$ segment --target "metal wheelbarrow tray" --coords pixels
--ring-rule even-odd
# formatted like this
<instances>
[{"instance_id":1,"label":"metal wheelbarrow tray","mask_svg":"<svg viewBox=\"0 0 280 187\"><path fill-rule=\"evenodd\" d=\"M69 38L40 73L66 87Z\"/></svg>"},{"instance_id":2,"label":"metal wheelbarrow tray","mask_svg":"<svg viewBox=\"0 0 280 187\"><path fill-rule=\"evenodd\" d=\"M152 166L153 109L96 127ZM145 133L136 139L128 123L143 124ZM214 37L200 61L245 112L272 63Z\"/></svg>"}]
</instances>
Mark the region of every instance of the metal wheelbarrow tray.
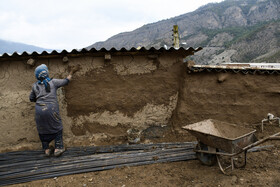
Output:
<instances>
[{"instance_id":1,"label":"metal wheelbarrow tray","mask_svg":"<svg viewBox=\"0 0 280 187\"><path fill-rule=\"evenodd\" d=\"M197 154L198 159L203 163L207 165L213 165L214 161L213 155L214 157L216 154L215 160L217 159L219 165L222 172L225 173L222 167L221 169L218 155L223 156L231 156L231 165L232 169L234 168L233 157L243 152L245 153L245 158L244 167L246 164L246 156L247 150L264 142L268 140L280 140L279 136L280 132L268 137L261 140L258 140L255 135L256 130L237 126L233 124L211 119L210 119L199 122L182 127L198 139L198 145L194 150Z\"/></svg>"}]
</instances>

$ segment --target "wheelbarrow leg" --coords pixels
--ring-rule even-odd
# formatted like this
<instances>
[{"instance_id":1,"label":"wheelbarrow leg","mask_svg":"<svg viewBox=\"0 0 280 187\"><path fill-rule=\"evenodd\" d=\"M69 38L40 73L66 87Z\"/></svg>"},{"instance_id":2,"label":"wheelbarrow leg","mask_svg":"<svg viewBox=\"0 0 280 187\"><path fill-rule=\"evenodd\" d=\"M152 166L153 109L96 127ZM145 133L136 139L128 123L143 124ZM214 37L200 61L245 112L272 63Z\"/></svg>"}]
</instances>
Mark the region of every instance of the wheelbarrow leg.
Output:
<instances>
[{"instance_id":1,"label":"wheelbarrow leg","mask_svg":"<svg viewBox=\"0 0 280 187\"><path fill-rule=\"evenodd\" d=\"M217 154L216 156L218 165L222 173L226 175L226 173L222 166L220 162L219 156Z\"/></svg>"},{"instance_id":2,"label":"wheelbarrow leg","mask_svg":"<svg viewBox=\"0 0 280 187\"><path fill-rule=\"evenodd\" d=\"M231 159L231 165L230 165L226 167L225 166L225 170L222 165L219 156L220 158L220 155L216 155L217 160L218 164L218 165L220 169L223 174L227 175L226 170L230 168L232 168L232 171L234 169L233 158L232 156Z\"/></svg>"},{"instance_id":3,"label":"wheelbarrow leg","mask_svg":"<svg viewBox=\"0 0 280 187\"><path fill-rule=\"evenodd\" d=\"M227 175L226 170L230 168L231 168L232 172L234 169L235 168L244 168L246 166L247 160L247 151L248 150L244 151L244 164L241 166L236 166L236 164L234 162L234 156L230 156L230 162L232 163L224 168L223 167L220 159L221 157L221 155L216 154L216 157L218 165L220 169L223 174Z\"/></svg>"},{"instance_id":4,"label":"wheelbarrow leg","mask_svg":"<svg viewBox=\"0 0 280 187\"><path fill-rule=\"evenodd\" d=\"M245 150L244 153L244 161L243 165L240 166L234 163L234 167L237 168L245 168L247 161L247 150Z\"/></svg>"}]
</instances>

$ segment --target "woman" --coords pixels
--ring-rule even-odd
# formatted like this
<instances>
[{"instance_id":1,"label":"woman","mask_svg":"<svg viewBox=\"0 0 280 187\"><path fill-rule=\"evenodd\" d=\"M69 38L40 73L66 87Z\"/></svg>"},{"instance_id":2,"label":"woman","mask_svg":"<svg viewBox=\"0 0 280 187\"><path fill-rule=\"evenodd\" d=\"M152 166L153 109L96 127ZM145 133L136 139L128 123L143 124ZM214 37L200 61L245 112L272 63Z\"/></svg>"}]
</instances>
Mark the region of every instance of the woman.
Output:
<instances>
[{"instance_id":1,"label":"woman","mask_svg":"<svg viewBox=\"0 0 280 187\"><path fill-rule=\"evenodd\" d=\"M63 134L63 128L61 118L59 112L59 107L57 97L57 92L56 94L57 89L68 84L71 79L73 74L80 68L77 67L73 68L69 75L68 75L66 79L50 79L49 76L48 68L44 63L35 69L35 76L38 81L33 84L31 93L30 94L30 102L36 102L35 109L35 117L37 128L41 142L42 142L42 147L45 152L46 157L52 154L48 144L53 140L55 141L55 145L54 156L60 156L65 150L63 143L62 132Z\"/></svg>"}]
</instances>

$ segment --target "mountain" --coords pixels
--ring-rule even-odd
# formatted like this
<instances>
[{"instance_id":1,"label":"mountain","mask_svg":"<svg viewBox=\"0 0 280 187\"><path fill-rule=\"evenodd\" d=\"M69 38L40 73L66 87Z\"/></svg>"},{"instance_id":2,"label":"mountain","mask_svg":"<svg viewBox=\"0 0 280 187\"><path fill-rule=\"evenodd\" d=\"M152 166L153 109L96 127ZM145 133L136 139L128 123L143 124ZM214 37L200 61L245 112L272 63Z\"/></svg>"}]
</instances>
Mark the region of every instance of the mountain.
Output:
<instances>
[{"instance_id":1,"label":"mountain","mask_svg":"<svg viewBox=\"0 0 280 187\"><path fill-rule=\"evenodd\" d=\"M193 12L187 13L179 16L153 23L147 24L133 31L121 33L114 36L103 42L98 42L88 47L99 49L103 47L109 49L113 47L118 49L123 47L127 48L143 46L147 48L152 47L172 46L172 31L173 25L178 25L179 29L181 43L186 43L185 47L203 47L204 49L191 58L200 64L217 64L225 62L280 62L280 12L280 0L226 0L220 3L211 3L201 7Z\"/></svg>"},{"instance_id":2,"label":"mountain","mask_svg":"<svg viewBox=\"0 0 280 187\"><path fill-rule=\"evenodd\" d=\"M11 54L15 52L20 53L24 52L25 51L31 53L35 51L39 53L43 52L44 51L52 51L51 49L47 49L31 45L29 45L21 43L14 42L3 40L0 39L0 54L8 53Z\"/></svg>"}]
</instances>

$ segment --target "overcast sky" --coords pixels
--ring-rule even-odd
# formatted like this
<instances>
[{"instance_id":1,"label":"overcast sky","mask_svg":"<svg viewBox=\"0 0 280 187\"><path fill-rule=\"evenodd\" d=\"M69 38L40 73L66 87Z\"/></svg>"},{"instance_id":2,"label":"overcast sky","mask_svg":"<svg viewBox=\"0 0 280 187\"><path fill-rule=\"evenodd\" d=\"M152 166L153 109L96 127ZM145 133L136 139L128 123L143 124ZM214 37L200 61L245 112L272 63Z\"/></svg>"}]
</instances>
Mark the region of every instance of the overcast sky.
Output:
<instances>
[{"instance_id":1,"label":"overcast sky","mask_svg":"<svg viewBox=\"0 0 280 187\"><path fill-rule=\"evenodd\" d=\"M98 41L104 41L110 37L121 32L132 31L146 24L151 23L181 15L195 10L201 6L213 2L220 2L223 0L140 0L136 1L132 0L0 0L0 39L23 43L51 49L64 49L68 50L84 48Z\"/></svg>"}]
</instances>

